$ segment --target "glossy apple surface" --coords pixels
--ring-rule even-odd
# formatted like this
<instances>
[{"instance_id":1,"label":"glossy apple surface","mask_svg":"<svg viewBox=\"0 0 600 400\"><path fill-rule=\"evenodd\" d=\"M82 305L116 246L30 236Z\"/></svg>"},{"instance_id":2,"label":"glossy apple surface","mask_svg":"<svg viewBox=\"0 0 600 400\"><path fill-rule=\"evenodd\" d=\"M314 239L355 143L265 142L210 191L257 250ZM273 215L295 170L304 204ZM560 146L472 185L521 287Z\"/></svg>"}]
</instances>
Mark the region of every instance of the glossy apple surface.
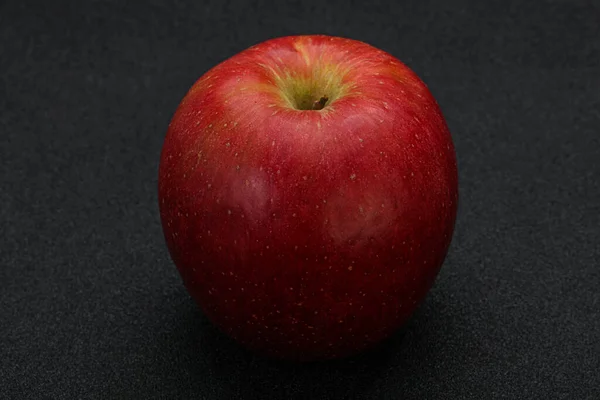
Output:
<instances>
[{"instance_id":1,"label":"glossy apple surface","mask_svg":"<svg viewBox=\"0 0 600 400\"><path fill-rule=\"evenodd\" d=\"M159 171L159 209L167 247L188 291L213 323L242 344L266 356L296 360L332 359L356 354L388 337L410 316L432 286L451 243L457 208L457 167L451 135L435 99L417 75L392 55L359 41L329 36L297 36L273 39L247 49L212 68L197 81L182 100L168 128L161 155Z\"/></svg>"}]
</instances>

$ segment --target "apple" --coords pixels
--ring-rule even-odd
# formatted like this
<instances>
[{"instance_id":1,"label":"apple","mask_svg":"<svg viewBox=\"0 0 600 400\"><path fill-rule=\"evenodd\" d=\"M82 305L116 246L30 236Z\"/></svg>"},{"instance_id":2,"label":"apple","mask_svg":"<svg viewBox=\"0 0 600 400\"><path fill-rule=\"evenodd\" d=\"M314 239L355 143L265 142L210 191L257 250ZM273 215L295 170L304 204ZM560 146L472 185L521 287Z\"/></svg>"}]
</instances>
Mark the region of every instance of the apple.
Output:
<instances>
[{"instance_id":1,"label":"apple","mask_svg":"<svg viewBox=\"0 0 600 400\"><path fill-rule=\"evenodd\" d=\"M242 51L209 70L190 88L175 112L167 131L160 158L158 189L159 210L167 248L187 290L212 323L248 349L271 358L306 361L340 358L363 352L390 336L408 319L430 289L447 254L455 224L458 197L456 155L449 130L437 102L419 77L395 57L366 43L352 39L319 35L302 35L271 39Z\"/></svg>"}]
</instances>

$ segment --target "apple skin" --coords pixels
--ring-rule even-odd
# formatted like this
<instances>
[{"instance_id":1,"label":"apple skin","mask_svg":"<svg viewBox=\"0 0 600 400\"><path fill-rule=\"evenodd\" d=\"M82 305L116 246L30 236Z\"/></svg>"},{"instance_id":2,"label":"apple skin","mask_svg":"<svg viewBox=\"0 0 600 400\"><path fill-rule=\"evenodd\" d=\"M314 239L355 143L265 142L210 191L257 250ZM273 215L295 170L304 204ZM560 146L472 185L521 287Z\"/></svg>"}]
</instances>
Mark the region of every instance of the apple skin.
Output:
<instances>
[{"instance_id":1,"label":"apple skin","mask_svg":"<svg viewBox=\"0 0 600 400\"><path fill-rule=\"evenodd\" d=\"M207 71L184 96L170 123L161 154L159 170L159 210L167 247L189 293L215 325L247 348L268 357L300 361L324 360L352 356L369 348L387 338L408 319L430 289L447 254L455 225L458 197L456 155L449 130L435 99L417 75L392 55L357 40L320 35L277 37L243 51ZM326 94L329 100L322 109L299 109Z\"/></svg>"}]
</instances>

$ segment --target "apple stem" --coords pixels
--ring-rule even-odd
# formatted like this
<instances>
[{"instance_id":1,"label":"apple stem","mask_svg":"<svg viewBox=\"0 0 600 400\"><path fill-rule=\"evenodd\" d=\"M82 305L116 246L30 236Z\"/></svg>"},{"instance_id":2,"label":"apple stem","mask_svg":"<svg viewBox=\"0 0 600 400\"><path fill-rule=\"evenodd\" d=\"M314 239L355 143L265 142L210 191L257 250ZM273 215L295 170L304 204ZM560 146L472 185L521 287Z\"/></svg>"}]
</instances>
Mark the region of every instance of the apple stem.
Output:
<instances>
[{"instance_id":1,"label":"apple stem","mask_svg":"<svg viewBox=\"0 0 600 400\"><path fill-rule=\"evenodd\" d=\"M328 97L325 95L318 100L313 103L312 109L315 110L319 110L323 109L325 105L328 100Z\"/></svg>"}]
</instances>

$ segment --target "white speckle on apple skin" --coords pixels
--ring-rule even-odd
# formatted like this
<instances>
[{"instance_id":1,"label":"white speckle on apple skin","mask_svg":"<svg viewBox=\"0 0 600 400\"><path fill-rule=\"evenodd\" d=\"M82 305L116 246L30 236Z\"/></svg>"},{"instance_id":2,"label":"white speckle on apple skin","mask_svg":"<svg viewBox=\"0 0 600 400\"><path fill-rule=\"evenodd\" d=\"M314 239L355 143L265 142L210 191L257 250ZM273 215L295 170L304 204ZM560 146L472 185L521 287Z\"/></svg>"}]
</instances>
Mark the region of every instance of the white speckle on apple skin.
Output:
<instances>
[{"instance_id":1,"label":"white speckle on apple skin","mask_svg":"<svg viewBox=\"0 0 600 400\"><path fill-rule=\"evenodd\" d=\"M356 174L354 173L353 172L350 176L350 179L353 180L356 178Z\"/></svg>"}]
</instances>

